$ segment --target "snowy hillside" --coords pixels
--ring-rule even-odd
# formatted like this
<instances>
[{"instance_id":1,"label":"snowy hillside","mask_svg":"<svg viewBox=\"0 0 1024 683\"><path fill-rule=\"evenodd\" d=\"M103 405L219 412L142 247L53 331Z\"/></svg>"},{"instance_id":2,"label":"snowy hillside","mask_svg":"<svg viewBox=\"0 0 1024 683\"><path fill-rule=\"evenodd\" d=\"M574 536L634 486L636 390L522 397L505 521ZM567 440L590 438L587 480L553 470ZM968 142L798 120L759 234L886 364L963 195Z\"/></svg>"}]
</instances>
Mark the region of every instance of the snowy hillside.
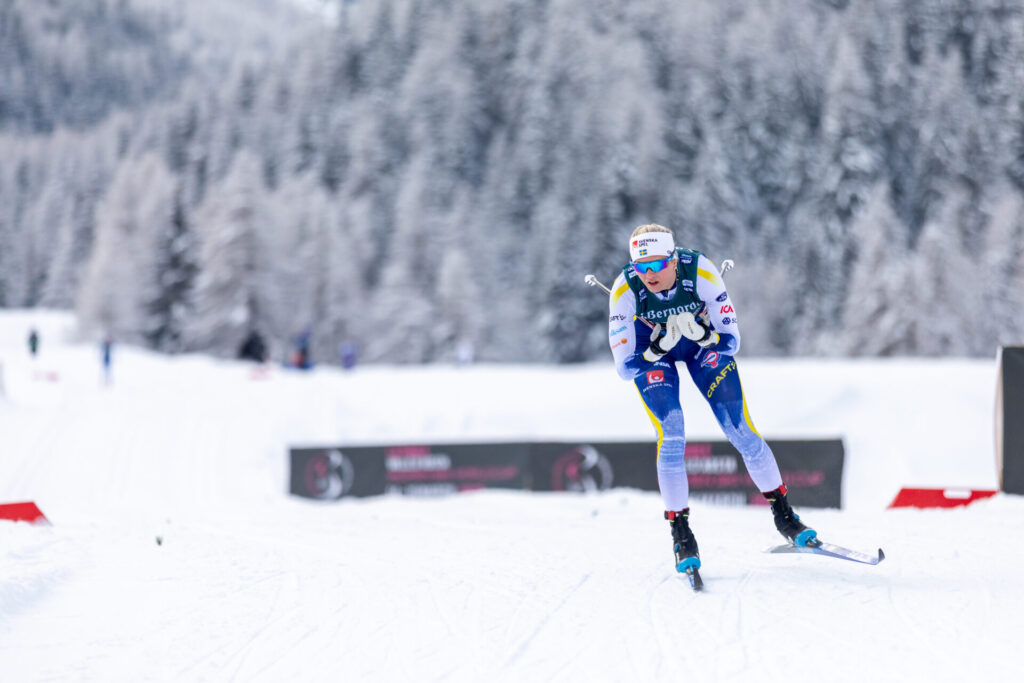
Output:
<instances>
[{"instance_id":1,"label":"snowy hillside","mask_svg":"<svg viewBox=\"0 0 1024 683\"><path fill-rule=\"evenodd\" d=\"M876 567L758 552L778 539L765 510L704 505L694 509L692 523L701 545L707 592L695 595L672 570L669 540L657 494L623 490L587 495L486 492L436 499L378 498L319 504L287 496L287 446L300 444L479 441L505 439L652 439L651 428L633 390L606 364L578 366L362 367L350 373L328 368L300 373L187 356L171 358L115 346L112 384L103 385L97 345L77 342L73 321L62 313L0 311L0 502L35 500L53 522L52 528L0 522L0 669L3 681L380 680L745 680L774 671L789 681L856 680L1010 680L1021 667L1013 652L1024 602L1021 573L1024 500L1004 495L955 511L888 511L884 508L902 485L996 487L991 426L995 369L992 361L740 361L754 422L767 437L842 436L847 446L843 510L803 510L826 538L868 551L882 545L889 559ZM698 394L684 396L691 437L719 436ZM41 332L40 357L30 361L25 340L31 325Z\"/></svg>"}]
</instances>

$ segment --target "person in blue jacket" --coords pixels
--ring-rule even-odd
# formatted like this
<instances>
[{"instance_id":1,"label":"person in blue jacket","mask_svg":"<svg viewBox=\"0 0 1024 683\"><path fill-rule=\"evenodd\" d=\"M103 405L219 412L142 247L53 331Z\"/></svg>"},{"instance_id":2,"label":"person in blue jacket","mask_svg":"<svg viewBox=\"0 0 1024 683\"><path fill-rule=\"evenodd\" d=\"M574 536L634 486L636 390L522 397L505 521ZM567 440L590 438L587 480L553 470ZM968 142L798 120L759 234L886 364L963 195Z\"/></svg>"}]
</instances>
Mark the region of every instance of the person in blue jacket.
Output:
<instances>
[{"instance_id":1,"label":"person in blue jacket","mask_svg":"<svg viewBox=\"0 0 1024 683\"><path fill-rule=\"evenodd\" d=\"M101 360L103 372L103 377L104 383L111 384L112 351L113 347L113 343L112 339L109 335L105 335L101 341L100 347L101 353Z\"/></svg>"},{"instance_id":2,"label":"person in blue jacket","mask_svg":"<svg viewBox=\"0 0 1024 683\"><path fill-rule=\"evenodd\" d=\"M676 363L682 364L708 402L726 437L741 454L752 480L771 505L777 531L797 546L819 545L816 532L804 525L790 504L774 455L751 421L742 390L735 357L741 345L736 311L716 266L701 252L676 247L672 231L653 223L638 227L629 239L630 261L617 276L610 293L609 341L619 376L634 383L658 434L657 457L658 482L665 507L665 518L670 521L677 571L700 567L698 544L689 526L688 482L684 463L685 425L679 394L680 374Z\"/></svg>"}]
</instances>

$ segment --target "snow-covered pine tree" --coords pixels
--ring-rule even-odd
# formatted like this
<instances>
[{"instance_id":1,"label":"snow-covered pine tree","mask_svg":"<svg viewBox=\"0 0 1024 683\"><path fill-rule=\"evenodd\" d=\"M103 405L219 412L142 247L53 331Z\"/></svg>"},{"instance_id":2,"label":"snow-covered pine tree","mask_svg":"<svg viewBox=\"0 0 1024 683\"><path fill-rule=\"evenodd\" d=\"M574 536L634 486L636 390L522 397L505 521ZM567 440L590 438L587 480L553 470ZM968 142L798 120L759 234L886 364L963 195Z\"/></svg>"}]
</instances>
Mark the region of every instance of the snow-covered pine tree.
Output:
<instances>
[{"instance_id":1,"label":"snow-covered pine tree","mask_svg":"<svg viewBox=\"0 0 1024 683\"><path fill-rule=\"evenodd\" d=\"M1020 313L1024 308L1024 198L1011 190L997 194L1002 198L992 209L981 256L975 260L975 272L979 273L980 286L985 298L975 320L975 338L977 345L971 350L983 356L999 345L1024 345L1024 317Z\"/></svg>"},{"instance_id":2,"label":"snow-covered pine tree","mask_svg":"<svg viewBox=\"0 0 1024 683\"><path fill-rule=\"evenodd\" d=\"M907 331L914 309L919 305L911 279L909 253L905 230L890 205L886 183L878 182L868 194L864 203L859 205L850 223L850 237L853 258L850 279L842 312L842 335L836 334L829 341L841 354L857 356L891 355L908 347Z\"/></svg>"},{"instance_id":3,"label":"snow-covered pine tree","mask_svg":"<svg viewBox=\"0 0 1024 683\"><path fill-rule=\"evenodd\" d=\"M198 244L198 270L190 304L194 313L183 335L184 348L211 350L225 355L233 353L249 331L266 329L269 325L265 290L275 284L260 276L268 270L264 231L268 230L262 174L259 160L245 150L236 155L230 172L216 192L211 192L195 213L193 222Z\"/></svg>"},{"instance_id":4,"label":"snow-covered pine tree","mask_svg":"<svg viewBox=\"0 0 1024 683\"><path fill-rule=\"evenodd\" d=\"M77 308L81 325L86 333L110 333L117 339L134 343L143 343L151 326L151 303L161 296L162 286L157 269L159 235L173 219L174 181L160 156L153 151L128 163L122 163L106 194L97 209L96 235L91 256L79 293Z\"/></svg>"},{"instance_id":5,"label":"snow-covered pine tree","mask_svg":"<svg viewBox=\"0 0 1024 683\"><path fill-rule=\"evenodd\" d=\"M190 219L180 184L176 184L173 193L170 219L155 224L155 259L153 276L157 285L145 305L149 314L143 334L151 347L162 351L173 352L182 350L182 338L191 316L190 304L192 289L197 271L195 238L189 223Z\"/></svg>"}]
</instances>

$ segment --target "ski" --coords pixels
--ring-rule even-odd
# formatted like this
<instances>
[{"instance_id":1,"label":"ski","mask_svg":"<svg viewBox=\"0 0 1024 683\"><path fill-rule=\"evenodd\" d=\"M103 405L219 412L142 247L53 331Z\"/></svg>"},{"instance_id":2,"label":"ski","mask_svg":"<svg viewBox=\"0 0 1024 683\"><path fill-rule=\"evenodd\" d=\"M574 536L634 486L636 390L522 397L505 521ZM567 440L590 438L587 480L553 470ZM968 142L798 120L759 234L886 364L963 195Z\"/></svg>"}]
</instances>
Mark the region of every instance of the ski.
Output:
<instances>
[{"instance_id":1,"label":"ski","mask_svg":"<svg viewBox=\"0 0 1024 683\"><path fill-rule=\"evenodd\" d=\"M704 585L698 569L692 566L683 572L687 577L691 587L695 592L703 590Z\"/></svg>"},{"instance_id":2,"label":"ski","mask_svg":"<svg viewBox=\"0 0 1024 683\"><path fill-rule=\"evenodd\" d=\"M823 542L815 546L796 546L790 543L771 547L764 551L768 553L796 553L813 554L856 562L871 565L876 565L885 559L884 551L879 547L877 556L871 555L832 544Z\"/></svg>"}]
</instances>

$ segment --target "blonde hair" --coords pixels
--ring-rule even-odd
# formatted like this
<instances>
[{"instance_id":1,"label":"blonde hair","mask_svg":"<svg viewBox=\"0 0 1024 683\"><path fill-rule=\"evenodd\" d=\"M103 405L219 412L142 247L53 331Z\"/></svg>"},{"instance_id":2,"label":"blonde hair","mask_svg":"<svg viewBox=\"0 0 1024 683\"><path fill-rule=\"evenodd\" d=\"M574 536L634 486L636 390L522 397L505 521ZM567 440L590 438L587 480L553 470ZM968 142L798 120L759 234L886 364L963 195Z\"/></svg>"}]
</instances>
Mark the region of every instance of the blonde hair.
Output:
<instances>
[{"instance_id":1,"label":"blonde hair","mask_svg":"<svg viewBox=\"0 0 1024 683\"><path fill-rule=\"evenodd\" d=\"M667 228L658 224L646 224L638 227L634 230L630 237L631 240L642 234L654 232L662 232L672 235L672 232Z\"/></svg>"}]
</instances>

